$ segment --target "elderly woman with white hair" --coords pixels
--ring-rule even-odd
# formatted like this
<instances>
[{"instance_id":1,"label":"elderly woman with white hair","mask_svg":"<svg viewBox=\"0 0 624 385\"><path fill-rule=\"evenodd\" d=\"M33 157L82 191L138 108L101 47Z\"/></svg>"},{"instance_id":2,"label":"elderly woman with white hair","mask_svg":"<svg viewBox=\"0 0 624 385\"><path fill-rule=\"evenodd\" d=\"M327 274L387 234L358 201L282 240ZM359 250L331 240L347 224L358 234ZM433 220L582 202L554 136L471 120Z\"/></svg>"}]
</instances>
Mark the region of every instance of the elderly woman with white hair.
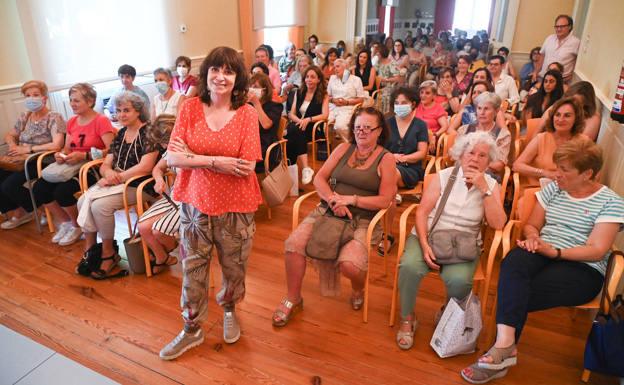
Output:
<instances>
[{"instance_id":1,"label":"elderly woman with white hair","mask_svg":"<svg viewBox=\"0 0 624 385\"><path fill-rule=\"evenodd\" d=\"M296 56L295 57L296 49L295 45L291 41L285 46L284 56L281 57L278 63L278 67L282 80L287 80L286 79L292 68L295 64Z\"/></svg>"},{"instance_id":2,"label":"elderly woman with white hair","mask_svg":"<svg viewBox=\"0 0 624 385\"><path fill-rule=\"evenodd\" d=\"M407 239L405 249L400 261L399 276L399 286L402 318L396 341L400 349L410 349L413 344L413 336L418 323L414 313L415 301L420 282L425 275L432 270L439 271L447 290L447 298L463 299L471 292L474 273L479 259L481 239L479 235L484 218L493 229L502 229L506 221L506 215L500 199L500 190L496 181L485 172L490 164L498 160L499 153L496 143L490 134L482 131L478 131L459 137L449 153L456 161L455 167L445 169L436 174L424 190L421 202L416 214L416 226ZM439 246L443 236L457 233L475 240L475 247L462 249L465 255L455 258L440 254Z\"/></svg>"},{"instance_id":3,"label":"elderly woman with white hair","mask_svg":"<svg viewBox=\"0 0 624 385\"><path fill-rule=\"evenodd\" d=\"M334 124L334 128L336 132L345 142L349 142L349 129L348 125L356 105L363 102L368 94L364 91L361 79L357 76L352 75L347 68L347 62L343 59L336 59L334 62L334 74L330 77L327 89L330 105L329 122Z\"/></svg>"},{"instance_id":4,"label":"elderly woman with white hair","mask_svg":"<svg viewBox=\"0 0 624 385\"><path fill-rule=\"evenodd\" d=\"M491 162L488 166L487 173L496 179L500 182L500 177L508 160L511 142L511 135L508 128L499 126L496 122L496 118L502 102L500 97L496 94L492 92L482 92L475 100L477 119L475 123L464 125L457 130L458 137L464 135L474 132L486 132L490 134L495 141L498 153L497 160Z\"/></svg>"}]
</instances>

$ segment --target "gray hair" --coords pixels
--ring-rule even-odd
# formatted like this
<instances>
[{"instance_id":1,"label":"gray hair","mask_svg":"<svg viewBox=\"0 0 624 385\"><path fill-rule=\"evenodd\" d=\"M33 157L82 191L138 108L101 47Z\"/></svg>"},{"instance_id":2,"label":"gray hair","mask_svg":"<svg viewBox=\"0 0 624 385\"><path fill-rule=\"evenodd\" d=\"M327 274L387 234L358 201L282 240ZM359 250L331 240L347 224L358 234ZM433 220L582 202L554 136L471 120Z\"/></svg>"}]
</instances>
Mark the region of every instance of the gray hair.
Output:
<instances>
[{"instance_id":1,"label":"gray hair","mask_svg":"<svg viewBox=\"0 0 624 385\"><path fill-rule=\"evenodd\" d=\"M115 99L115 103L117 110L122 103L130 103L134 110L140 113L139 118L142 122L149 122L149 113L145 101L142 97L137 94L130 91L124 91L117 95Z\"/></svg>"},{"instance_id":2,"label":"gray hair","mask_svg":"<svg viewBox=\"0 0 624 385\"><path fill-rule=\"evenodd\" d=\"M162 68L164 67L159 67L153 71L153 76L155 77L159 74L163 74L169 78L169 79L173 79L173 75L170 69Z\"/></svg>"},{"instance_id":3,"label":"gray hair","mask_svg":"<svg viewBox=\"0 0 624 385\"><path fill-rule=\"evenodd\" d=\"M502 102L501 98L496 93L492 92L483 92L475 98L474 102L476 107L483 104L490 104L495 110L499 110Z\"/></svg>"},{"instance_id":4,"label":"gray hair","mask_svg":"<svg viewBox=\"0 0 624 385\"><path fill-rule=\"evenodd\" d=\"M483 131L477 131L467 134L458 136L453 146L449 151L449 153L454 160L458 161L464 153L471 151L478 144L487 144L490 150L488 151L490 162L499 161L499 151L495 140L489 132Z\"/></svg>"},{"instance_id":5,"label":"gray hair","mask_svg":"<svg viewBox=\"0 0 624 385\"><path fill-rule=\"evenodd\" d=\"M347 66L347 61L344 59L339 58L334 61L334 67L337 64Z\"/></svg>"},{"instance_id":6,"label":"gray hair","mask_svg":"<svg viewBox=\"0 0 624 385\"><path fill-rule=\"evenodd\" d=\"M295 69L298 71L299 65L302 60L306 60L308 61L308 65L312 65L313 63L312 59L310 56L306 55L303 55L298 58L297 57Z\"/></svg>"},{"instance_id":7,"label":"gray hair","mask_svg":"<svg viewBox=\"0 0 624 385\"><path fill-rule=\"evenodd\" d=\"M294 44L295 43L289 42L288 42L285 47L284 49L286 54L287 54L288 50L291 48L296 48Z\"/></svg>"},{"instance_id":8,"label":"gray hair","mask_svg":"<svg viewBox=\"0 0 624 385\"><path fill-rule=\"evenodd\" d=\"M421 83L419 87L419 91L424 88L431 88L434 93L438 92L437 91L437 83L433 80L426 80Z\"/></svg>"}]
</instances>

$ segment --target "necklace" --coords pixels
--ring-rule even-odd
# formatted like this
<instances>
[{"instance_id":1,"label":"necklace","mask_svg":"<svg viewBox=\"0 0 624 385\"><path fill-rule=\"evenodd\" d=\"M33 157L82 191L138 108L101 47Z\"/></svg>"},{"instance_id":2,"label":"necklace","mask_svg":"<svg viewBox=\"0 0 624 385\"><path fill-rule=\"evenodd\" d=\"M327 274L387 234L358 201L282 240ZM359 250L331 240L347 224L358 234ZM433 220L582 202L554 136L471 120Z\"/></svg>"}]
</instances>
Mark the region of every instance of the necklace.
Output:
<instances>
[{"instance_id":1,"label":"necklace","mask_svg":"<svg viewBox=\"0 0 624 385\"><path fill-rule=\"evenodd\" d=\"M376 149L378 145L375 145L370 151L361 155L357 149L358 148L356 148L354 160L354 166L355 168L362 167Z\"/></svg>"}]
</instances>

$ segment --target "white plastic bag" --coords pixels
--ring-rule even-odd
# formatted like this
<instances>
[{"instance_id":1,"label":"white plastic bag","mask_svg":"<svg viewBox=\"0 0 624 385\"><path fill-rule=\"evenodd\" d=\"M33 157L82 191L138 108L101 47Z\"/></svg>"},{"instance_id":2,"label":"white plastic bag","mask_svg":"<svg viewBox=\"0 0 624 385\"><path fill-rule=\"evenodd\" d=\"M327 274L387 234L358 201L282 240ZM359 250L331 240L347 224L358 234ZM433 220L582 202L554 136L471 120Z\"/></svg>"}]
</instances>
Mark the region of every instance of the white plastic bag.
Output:
<instances>
[{"instance_id":1,"label":"white plastic bag","mask_svg":"<svg viewBox=\"0 0 624 385\"><path fill-rule=\"evenodd\" d=\"M481 308L479 299L471 293L469 296L461 302L454 298L449 301L436 328L431 340L430 345L437 354L442 358L451 357L456 355L474 353L478 337L482 328Z\"/></svg>"},{"instance_id":2,"label":"white plastic bag","mask_svg":"<svg viewBox=\"0 0 624 385\"><path fill-rule=\"evenodd\" d=\"M298 168L297 164L293 164L295 165L289 165L288 168L288 172L290 177L293 182L292 186L289 193L289 196L298 196L299 194L298 179Z\"/></svg>"}]
</instances>

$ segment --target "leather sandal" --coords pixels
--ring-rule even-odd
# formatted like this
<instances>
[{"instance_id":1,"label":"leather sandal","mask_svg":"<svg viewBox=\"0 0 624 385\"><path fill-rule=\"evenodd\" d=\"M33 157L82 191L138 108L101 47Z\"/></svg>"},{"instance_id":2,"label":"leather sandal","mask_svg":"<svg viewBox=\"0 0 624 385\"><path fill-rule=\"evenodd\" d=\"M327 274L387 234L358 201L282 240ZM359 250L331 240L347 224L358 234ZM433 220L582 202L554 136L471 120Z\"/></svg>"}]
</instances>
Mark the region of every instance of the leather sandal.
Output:
<instances>
[{"instance_id":1,"label":"leather sandal","mask_svg":"<svg viewBox=\"0 0 624 385\"><path fill-rule=\"evenodd\" d=\"M100 280L105 279L109 276L113 269L117 266L121 259L120 255L116 253L109 257L103 258L100 259L103 261L111 260L113 261L110 266L106 269L101 269L101 268L96 271L94 271L90 274L93 279Z\"/></svg>"},{"instance_id":2,"label":"leather sandal","mask_svg":"<svg viewBox=\"0 0 624 385\"><path fill-rule=\"evenodd\" d=\"M361 290L357 296L355 292L351 295L350 302L353 310L357 311L361 309L363 305L364 301L364 295L362 291Z\"/></svg>"},{"instance_id":3,"label":"leather sandal","mask_svg":"<svg viewBox=\"0 0 624 385\"><path fill-rule=\"evenodd\" d=\"M403 350L409 350L413 345L413 339L415 331L418 326L418 321L415 319L411 320L402 320L400 326L406 325L410 325L410 331L402 331L400 328L396 336L396 342L399 347ZM402 340L405 343L401 343Z\"/></svg>"},{"instance_id":4,"label":"leather sandal","mask_svg":"<svg viewBox=\"0 0 624 385\"><path fill-rule=\"evenodd\" d=\"M493 346L484 356L488 356L492 358L492 362L488 363L484 362L477 362L477 366L482 369L497 370L501 370L517 364L517 357L511 355L516 346L517 345L513 344L508 347L504 348L497 348Z\"/></svg>"},{"instance_id":5,"label":"leather sandal","mask_svg":"<svg viewBox=\"0 0 624 385\"><path fill-rule=\"evenodd\" d=\"M500 370L493 370L481 368L477 364L473 364L467 368L463 369L460 373L463 379L472 384L483 384L495 379L502 378L507 374L508 370L507 368ZM464 372L469 368L473 373L469 376Z\"/></svg>"},{"instance_id":6,"label":"leather sandal","mask_svg":"<svg viewBox=\"0 0 624 385\"><path fill-rule=\"evenodd\" d=\"M281 304L289 310L287 314L279 308L275 310L272 316L272 325L277 327L281 327L285 326L294 315L298 312L303 311L303 298L297 304L293 303L286 298L281 301Z\"/></svg>"},{"instance_id":7,"label":"leather sandal","mask_svg":"<svg viewBox=\"0 0 624 385\"><path fill-rule=\"evenodd\" d=\"M154 255L154 259L150 259L150 267L152 275L156 275L166 270L162 267L171 266L172 266L178 263L178 259L175 257L168 254L166 259L161 263L157 263ZM159 268L158 271L153 270L155 267Z\"/></svg>"}]
</instances>

